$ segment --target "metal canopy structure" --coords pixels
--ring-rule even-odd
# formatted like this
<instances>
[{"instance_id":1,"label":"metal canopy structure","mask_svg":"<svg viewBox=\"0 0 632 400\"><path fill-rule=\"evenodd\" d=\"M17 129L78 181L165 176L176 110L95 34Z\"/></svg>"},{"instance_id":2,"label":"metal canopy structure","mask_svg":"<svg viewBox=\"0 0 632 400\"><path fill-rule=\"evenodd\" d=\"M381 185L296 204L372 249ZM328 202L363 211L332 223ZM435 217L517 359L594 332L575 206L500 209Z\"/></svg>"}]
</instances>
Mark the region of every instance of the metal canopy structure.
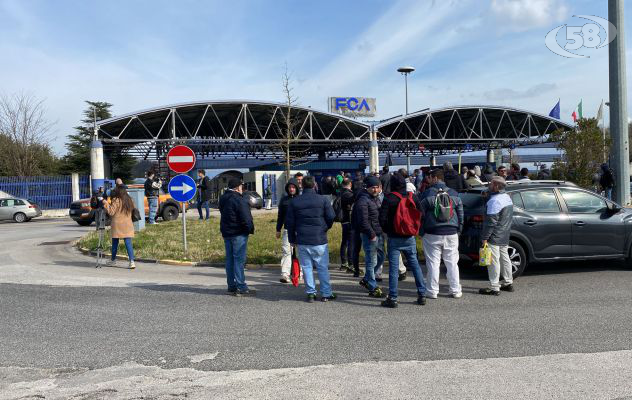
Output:
<instances>
[{"instance_id":1,"label":"metal canopy structure","mask_svg":"<svg viewBox=\"0 0 632 400\"><path fill-rule=\"evenodd\" d=\"M459 106L434 110L425 110L381 122L376 127L380 150L407 153L434 151L478 150L545 142L550 134L558 129L573 130L572 126L550 117L522 110L498 106ZM418 145L424 145L421 151Z\"/></svg>"},{"instance_id":2,"label":"metal canopy structure","mask_svg":"<svg viewBox=\"0 0 632 400\"><path fill-rule=\"evenodd\" d=\"M374 131L381 151L408 154L448 153L465 150L477 150L545 142L556 129L573 130L572 126L546 116L518 109L494 106L460 106L434 110L425 110L383 121L374 126L342 116L303 107L292 107L290 114L291 122L291 152L293 158L303 158L315 155L328 157L341 155L366 157ZM166 150L176 144L186 144L203 158L240 158L283 159L283 147L286 141L288 107L284 104L255 101L210 101L178 104L145 110L112 118L98 122L97 135L107 149L117 148L143 159L161 159Z\"/></svg>"},{"instance_id":3,"label":"metal canopy structure","mask_svg":"<svg viewBox=\"0 0 632 400\"><path fill-rule=\"evenodd\" d=\"M142 158L158 158L170 147L176 144L186 144L198 154L210 158L222 156L264 158L282 158L288 123L288 107L283 104L252 101L211 101L179 104L146 110L112 118L98 122L97 133L106 148L123 147L126 151ZM370 125L342 116L300 107L292 107L290 112L291 150L293 158L321 153L362 152L369 142Z\"/></svg>"}]
</instances>

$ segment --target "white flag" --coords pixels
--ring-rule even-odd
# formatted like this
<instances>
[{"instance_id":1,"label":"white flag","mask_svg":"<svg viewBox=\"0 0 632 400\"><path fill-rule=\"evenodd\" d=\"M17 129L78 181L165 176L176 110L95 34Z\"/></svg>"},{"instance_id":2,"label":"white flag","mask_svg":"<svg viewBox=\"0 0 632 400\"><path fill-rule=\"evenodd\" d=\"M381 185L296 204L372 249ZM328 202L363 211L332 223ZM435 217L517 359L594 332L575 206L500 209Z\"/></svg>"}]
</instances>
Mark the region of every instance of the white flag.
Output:
<instances>
[{"instance_id":1,"label":"white flag","mask_svg":"<svg viewBox=\"0 0 632 400\"><path fill-rule=\"evenodd\" d=\"M603 116L603 104L604 106L603 99L602 101L597 112L597 114L596 118L598 122L602 120Z\"/></svg>"}]
</instances>

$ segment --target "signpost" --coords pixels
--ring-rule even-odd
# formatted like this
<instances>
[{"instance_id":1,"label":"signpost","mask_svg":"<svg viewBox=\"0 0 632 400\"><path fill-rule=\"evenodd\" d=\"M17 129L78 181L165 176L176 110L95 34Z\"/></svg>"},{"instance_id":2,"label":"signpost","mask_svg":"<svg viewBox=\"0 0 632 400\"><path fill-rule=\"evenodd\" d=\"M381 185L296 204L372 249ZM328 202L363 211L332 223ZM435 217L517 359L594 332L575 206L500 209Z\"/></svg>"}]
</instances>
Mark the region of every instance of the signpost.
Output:
<instances>
[{"instance_id":1,"label":"signpost","mask_svg":"<svg viewBox=\"0 0 632 400\"><path fill-rule=\"evenodd\" d=\"M195 166L196 158L194 152L188 147L183 145L179 145L174 147L168 152L167 157L167 162L170 169L175 172L181 174L189 172Z\"/></svg>"},{"instance_id":2,"label":"signpost","mask_svg":"<svg viewBox=\"0 0 632 400\"><path fill-rule=\"evenodd\" d=\"M168 165L171 170L180 174L171 179L168 186L168 191L172 198L180 203L182 211L183 240L184 252L185 256L187 255L186 220L186 214L185 203L194 198L196 193L196 184L194 179L184 174L194 168L196 159L194 152L187 146L179 145L172 148L167 155L167 161Z\"/></svg>"}]
</instances>

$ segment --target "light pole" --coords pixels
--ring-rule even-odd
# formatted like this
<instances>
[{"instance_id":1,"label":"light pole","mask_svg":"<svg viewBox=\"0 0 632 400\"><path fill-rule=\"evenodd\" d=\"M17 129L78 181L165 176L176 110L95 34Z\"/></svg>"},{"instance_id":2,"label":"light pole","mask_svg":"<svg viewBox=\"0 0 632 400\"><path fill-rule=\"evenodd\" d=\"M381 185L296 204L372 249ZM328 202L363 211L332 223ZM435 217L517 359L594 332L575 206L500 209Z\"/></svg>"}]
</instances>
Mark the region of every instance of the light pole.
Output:
<instances>
[{"instance_id":1,"label":"light pole","mask_svg":"<svg viewBox=\"0 0 632 400\"><path fill-rule=\"evenodd\" d=\"M407 76L414 71L415 71L415 68L411 66L402 66L397 69L397 71L404 75L405 79L405 115L409 114L408 113L408 99L407 80ZM410 172L410 155L407 154L406 158L407 162L407 170L409 174Z\"/></svg>"}]
</instances>

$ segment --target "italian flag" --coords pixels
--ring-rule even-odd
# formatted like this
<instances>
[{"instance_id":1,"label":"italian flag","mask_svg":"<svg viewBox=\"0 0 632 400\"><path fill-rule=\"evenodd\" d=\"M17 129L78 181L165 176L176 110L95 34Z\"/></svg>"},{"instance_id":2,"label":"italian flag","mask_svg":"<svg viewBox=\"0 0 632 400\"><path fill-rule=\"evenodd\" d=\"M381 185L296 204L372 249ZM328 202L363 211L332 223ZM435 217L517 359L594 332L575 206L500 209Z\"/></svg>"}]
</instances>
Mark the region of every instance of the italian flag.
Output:
<instances>
[{"instance_id":1,"label":"italian flag","mask_svg":"<svg viewBox=\"0 0 632 400\"><path fill-rule=\"evenodd\" d=\"M571 116L572 116L574 122L576 123L579 119L583 118L583 107L582 102L583 104L583 99L582 99L577 106L577 107L573 112Z\"/></svg>"}]
</instances>

